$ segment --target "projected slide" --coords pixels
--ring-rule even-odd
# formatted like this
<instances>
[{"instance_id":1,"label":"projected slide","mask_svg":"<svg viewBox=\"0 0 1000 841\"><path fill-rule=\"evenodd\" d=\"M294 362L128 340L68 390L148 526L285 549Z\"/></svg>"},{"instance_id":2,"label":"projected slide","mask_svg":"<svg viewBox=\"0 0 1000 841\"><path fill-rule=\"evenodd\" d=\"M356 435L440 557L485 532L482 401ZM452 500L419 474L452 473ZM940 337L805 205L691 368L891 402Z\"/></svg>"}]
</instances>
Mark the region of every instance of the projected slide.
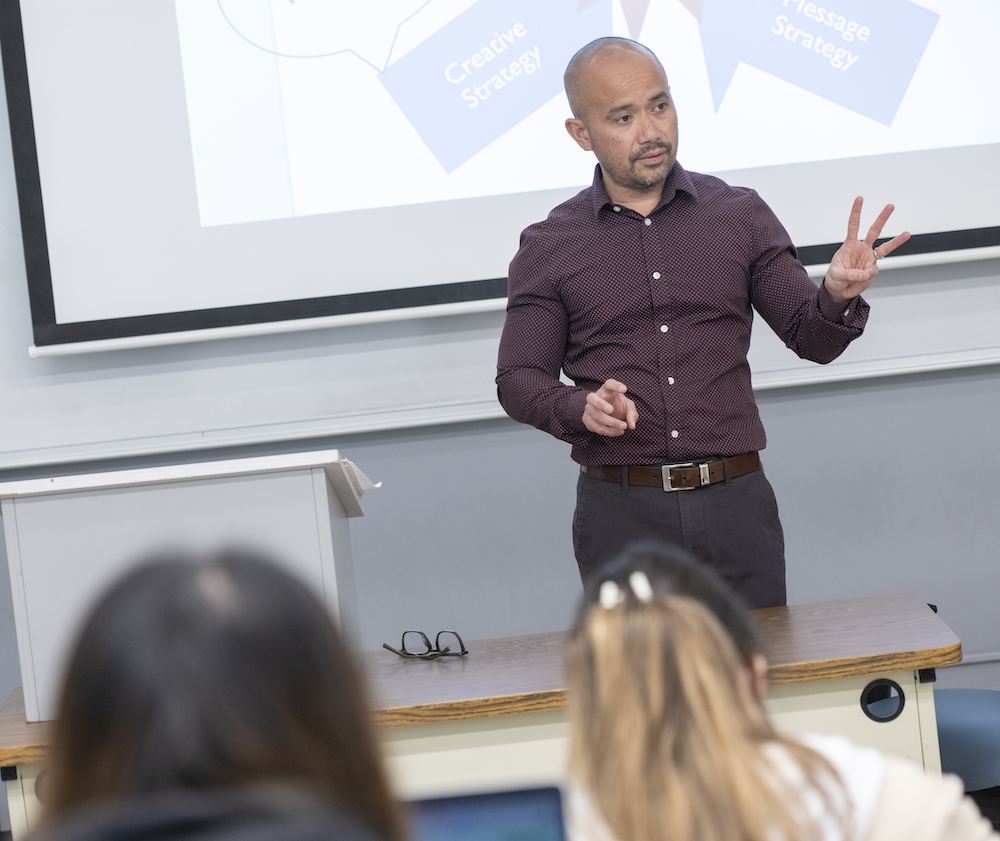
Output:
<instances>
[{"instance_id":1,"label":"projected slide","mask_svg":"<svg viewBox=\"0 0 1000 841\"><path fill-rule=\"evenodd\" d=\"M1000 110L970 111L965 122L928 125L927 104L959 84L969 68L954 60L968 48L958 38L975 39L976 2L755 0L383 0L377 3L310 0L176 0L203 226L570 187L589 182L593 159L576 151L561 128L567 111L561 73L578 46L609 33L635 38L655 49L665 64L680 114L679 158L688 168L711 172L1000 141ZM248 155L261 136L231 116L233 99L274 129L267 159L257 159L255 171L266 170L273 200L231 202L212 162L217 155ZM259 85L261 62L270 66L274 85Z\"/></svg>"},{"instance_id":2,"label":"projected slide","mask_svg":"<svg viewBox=\"0 0 1000 841\"><path fill-rule=\"evenodd\" d=\"M20 21L0 28L8 58L23 45L25 68L5 67L19 171L39 173L22 202L30 270L36 343L42 344L498 299L521 232L592 181L594 160L568 137L562 75L572 53L592 39L609 34L639 39L662 59L679 115L678 159L685 167L759 190L801 250L838 242L853 197L863 193L867 208L895 203L893 223L915 235L1000 228L1000 110L995 106L1000 67L1000 2L989 0L271 0L21 0ZM943 248L972 248L951 234Z\"/></svg>"}]
</instances>

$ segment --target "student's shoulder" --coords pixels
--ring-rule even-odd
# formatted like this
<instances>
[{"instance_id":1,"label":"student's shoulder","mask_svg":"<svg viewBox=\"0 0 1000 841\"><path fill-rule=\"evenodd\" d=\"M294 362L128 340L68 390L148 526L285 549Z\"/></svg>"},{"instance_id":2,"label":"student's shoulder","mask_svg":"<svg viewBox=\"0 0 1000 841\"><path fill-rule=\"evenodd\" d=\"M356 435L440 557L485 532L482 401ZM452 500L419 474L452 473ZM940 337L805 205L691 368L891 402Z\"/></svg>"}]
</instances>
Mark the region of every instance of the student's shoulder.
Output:
<instances>
[{"instance_id":1,"label":"student's shoulder","mask_svg":"<svg viewBox=\"0 0 1000 841\"><path fill-rule=\"evenodd\" d=\"M885 841L949 841L956 838L965 841L982 841L1000 838L972 800L965 796L963 784L959 778L951 774L939 775L928 773L912 762L885 756L882 786L874 821L867 838Z\"/></svg>"}]
</instances>

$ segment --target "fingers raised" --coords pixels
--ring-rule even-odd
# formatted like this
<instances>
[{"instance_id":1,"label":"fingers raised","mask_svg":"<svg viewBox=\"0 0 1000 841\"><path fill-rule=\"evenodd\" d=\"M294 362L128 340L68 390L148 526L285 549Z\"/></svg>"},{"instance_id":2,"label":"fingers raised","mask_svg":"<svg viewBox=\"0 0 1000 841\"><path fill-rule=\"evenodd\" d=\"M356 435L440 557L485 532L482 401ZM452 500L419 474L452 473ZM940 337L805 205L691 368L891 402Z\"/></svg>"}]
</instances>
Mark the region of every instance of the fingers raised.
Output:
<instances>
[{"instance_id":1,"label":"fingers raised","mask_svg":"<svg viewBox=\"0 0 1000 841\"><path fill-rule=\"evenodd\" d=\"M846 241L856 240L858 237L863 201L863 197L857 196L854 202L850 213Z\"/></svg>"},{"instance_id":2,"label":"fingers raised","mask_svg":"<svg viewBox=\"0 0 1000 841\"><path fill-rule=\"evenodd\" d=\"M877 247L882 251L882 253L879 258L887 256L893 252L897 248L906 242L910 239L910 232L903 232L887 242L884 243Z\"/></svg>"},{"instance_id":3,"label":"fingers raised","mask_svg":"<svg viewBox=\"0 0 1000 841\"><path fill-rule=\"evenodd\" d=\"M867 245L872 246L881 233L882 229L894 210L894 206L891 204L886 205L870 228L864 241Z\"/></svg>"}]
</instances>

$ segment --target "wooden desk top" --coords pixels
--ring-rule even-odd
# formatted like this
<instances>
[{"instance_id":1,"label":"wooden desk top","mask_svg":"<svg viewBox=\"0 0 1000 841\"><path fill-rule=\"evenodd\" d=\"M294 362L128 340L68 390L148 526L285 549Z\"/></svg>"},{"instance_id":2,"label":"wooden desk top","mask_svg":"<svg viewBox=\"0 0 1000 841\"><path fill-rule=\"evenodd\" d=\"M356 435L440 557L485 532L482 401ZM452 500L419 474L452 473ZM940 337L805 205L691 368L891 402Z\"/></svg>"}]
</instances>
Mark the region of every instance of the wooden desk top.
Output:
<instances>
[{"instance_id":1,"label":"wooden desk top","mask_svg":"<svg viewBox=\"0 0 1000 841\"><path fill-rule=\"evenodd\" d=\"M771 666L769 675L771 683L789 683L946 666L961 662L961 642L940 618L916 595L896 595L844 600L752 611ZM458 658L440 658L434 661L402 660L386 650L364 654L363 667L377 712L376 719L382 725L400 725L565 707L566 702L563 666L563 632L469 642L470 655Z\"/></svg>"},{"instance_id":2,"label":"wooden desk top","mask_svg":"<svg viewBox=\"0 0 1000 841\"><path fill-rule=\"evenodd\" d=\"M468 642L469 656L430 661L404 660L385 650L362 654L362 665L379 724L386 726L434 722L561 708L566 705L563 654L564 632ZM771 664L770 678L773 683L789 683L946 666L961 662L961 644L952 631L914 594L834 601L752 611ZM25 724L22 691L18 687L0 709L0 766L39 762L46 755L52 723Z\"/></svg>"},{"instance_id":3,"label":"wooden desk top","mask_svg":"<svg viewBox=\"0 0 1000 841\"><path fill-rule=\"evenodd\" d=\"M566 633L558 632L467 642L468 656L444 657L431 661L401 658L385 650L364 653L362 667L376 711L376 721L383 725L400 725L560 708L566 706L563 650Z\"/></svg>"},{"instance_id":4,"label":"wooden desk top","mask_svg":"<svg viewBox=\"0 0 1000 841\"><path fill-rule=\"evenodd\" d=\"M769 681L776 684L828 679L884 672L923 669L957 664L962 661L961 642L948 626L917 595L905 594L833 601L751 611L770 662Z\"/></svg>"}]
</instances>

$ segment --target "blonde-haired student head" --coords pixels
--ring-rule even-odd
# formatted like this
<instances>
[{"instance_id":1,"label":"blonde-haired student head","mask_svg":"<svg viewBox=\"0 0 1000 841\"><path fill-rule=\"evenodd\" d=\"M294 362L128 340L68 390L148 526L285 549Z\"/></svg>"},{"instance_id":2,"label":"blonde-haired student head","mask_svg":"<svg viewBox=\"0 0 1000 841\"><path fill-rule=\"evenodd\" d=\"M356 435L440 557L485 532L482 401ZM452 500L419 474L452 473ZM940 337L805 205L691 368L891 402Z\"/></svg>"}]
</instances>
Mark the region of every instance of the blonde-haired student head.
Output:
<instances>
[{"instance_id":1,"label":"blonde-haired student head","mask_svg":"<svg viewBox=\"0 0 1000 841\"><path fill-rule=\"evenodd\" d=\"M778 734L764 712L767 664L751 619L734 593L706 567L681 549L656 543L634 544L586 581L584 600L567 648L571 722L569 828L572 841L776 841L806 839L973 839L997 837L956 780L926 777L921 769L837 737L813 737L800 741Z\"/></svg>"}]
</instances>

